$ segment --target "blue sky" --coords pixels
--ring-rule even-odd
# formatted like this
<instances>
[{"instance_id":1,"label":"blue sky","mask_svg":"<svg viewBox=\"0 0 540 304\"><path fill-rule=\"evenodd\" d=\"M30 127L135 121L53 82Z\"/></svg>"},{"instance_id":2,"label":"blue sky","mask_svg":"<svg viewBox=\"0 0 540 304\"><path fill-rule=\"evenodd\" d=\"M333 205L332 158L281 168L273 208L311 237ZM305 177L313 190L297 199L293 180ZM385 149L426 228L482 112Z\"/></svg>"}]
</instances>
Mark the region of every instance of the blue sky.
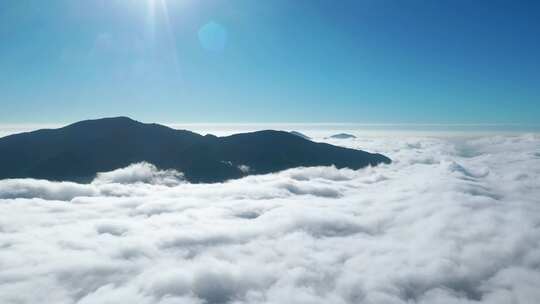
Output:
<instances>
[{"instance_id":1,"label":"blue sky","mask_svg":"<svg viewBox=\"0 0 540 304\"><path fill-rule=\"evenodd\" d=\"M103 0L21 0L0 2L0 123L26 123L67 122L88 118L123 115L146 121L169 122L347 122L370 123L513 123L536 124L540 115L540 1L431 1L425 0L289 1Z\"/></svg>"}]
</instances>

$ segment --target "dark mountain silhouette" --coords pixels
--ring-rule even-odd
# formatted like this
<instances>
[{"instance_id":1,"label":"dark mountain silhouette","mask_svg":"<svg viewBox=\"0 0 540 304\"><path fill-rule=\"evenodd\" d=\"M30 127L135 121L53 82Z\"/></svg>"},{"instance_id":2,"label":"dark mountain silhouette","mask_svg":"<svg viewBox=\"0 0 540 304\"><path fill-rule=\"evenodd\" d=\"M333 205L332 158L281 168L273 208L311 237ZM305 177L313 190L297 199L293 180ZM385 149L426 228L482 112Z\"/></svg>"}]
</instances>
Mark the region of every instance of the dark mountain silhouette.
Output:
<instances>
[{"instance_id":1,"label":"dark mountain silhouette","mask_svg":"<svg viewBox=\"0 0 540 304\"><path fill-rule=\"evenodd\" d=\"M0 178L33 178L87 182L92 180L97 172L104 172L124 167L136 162L147 161L162 169L176 169L184 173L187 179L192 182L219 182L245 176L249 166L249 173L260 174L269 173L300 166L309 166L334 165L339 168L346 167L356 169L381 163L391 163L390 159L382 155L325 144L312 142L287 132L271 130L240 134L224 137L209 135L204 136L185 130L177 130L156 124L145 124L123 117L83 121L58 129L48 129L8 136L0 139Z\"/></svg>"},{"instance_id":2,"label":"dark mountain silhouette","mask_svg":"<svg viewBox=\"0 0 540 304\"><path fill-rule=\"evenodd\" d=\"M310 140L312 139L308 136L300 132L296 131L289 131L291 132L288 132L292 134L308 140Z\"/></svg>"}]
</instances>

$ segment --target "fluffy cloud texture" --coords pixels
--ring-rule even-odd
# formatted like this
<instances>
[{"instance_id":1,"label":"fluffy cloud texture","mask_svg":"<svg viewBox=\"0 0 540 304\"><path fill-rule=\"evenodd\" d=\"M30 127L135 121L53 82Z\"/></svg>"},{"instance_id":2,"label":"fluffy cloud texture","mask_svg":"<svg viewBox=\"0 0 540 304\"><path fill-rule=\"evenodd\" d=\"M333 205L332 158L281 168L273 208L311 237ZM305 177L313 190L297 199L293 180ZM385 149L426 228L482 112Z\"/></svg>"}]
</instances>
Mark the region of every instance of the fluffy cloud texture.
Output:
<instances>
[{"instance_id":1,"label":"fluffy cloud texture","mask_svg":"<svg viewBox=\"0 0 540 304\"><path fill-rule=\"evenodd\" d=\"M470 137L448 136L382 136L330 141L337 144L386 154L394 160L393 164L355 171L330 167L298 168L275 174L253 176L221 184L190 184L183 181L181 172L158 170L150 164L139 164L100 175L90 184L62 183L28 179L0 181L0 303L205 303L537 303L540 298L540 135L506 135Z\"/></svg>"}]
</instances>

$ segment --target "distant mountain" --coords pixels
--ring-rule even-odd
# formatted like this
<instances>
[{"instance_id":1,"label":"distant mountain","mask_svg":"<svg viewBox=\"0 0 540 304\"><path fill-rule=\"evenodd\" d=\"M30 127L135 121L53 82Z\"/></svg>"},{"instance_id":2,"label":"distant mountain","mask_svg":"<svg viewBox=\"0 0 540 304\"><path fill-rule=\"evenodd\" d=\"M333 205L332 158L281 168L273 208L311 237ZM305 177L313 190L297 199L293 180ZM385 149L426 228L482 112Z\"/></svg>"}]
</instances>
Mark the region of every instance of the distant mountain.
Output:
<instances>
[{"instance_id":1,"label":"distant mountain","mask_svg":"<svg viewBox=\"0 0 540 304\"><path fill-rule=\"evenodd\" d=\"M298 136L307 140L311 140L312 139L308 136L300 132L296 131L291 131L288 133Z\"/></svg>"},{"instance_id":2,"label":"distant mountain","mask_svg":"<svg viewBox=\"0 0 540 304\"><path fill-rule=\"evenodd\" d=\"M250 174L263 174L301 166L321 166L334 165L339 168L348 167L354 169L382 163L391 163L390 159L382 155L325 144L312 142L287 132L268 130L222 137L210 135L203 136L186 130L177 130L157 124L145 124L123 117L83 121L58 129L47 129L12 135L0 139L0 178L33 178L87 182L92 180L97 172L103 172L125 167L133 163L144 161L151 163L162 169L176 169L184 173L187 180L194 182L219 182L244 176Z\"/></svg>"},{"instance_id":3,"label":"distant mountain","mask_svg":"<svg viewBox=\"0 0 540 304\"><path fill-rule=\"evenodd\" d=\"M330 138L337 139L344 139L355 138L357 137L351 134L343 133L338 133L340 134L335 134L331 136L330 137Z\"/></svg>"}]
</instances>

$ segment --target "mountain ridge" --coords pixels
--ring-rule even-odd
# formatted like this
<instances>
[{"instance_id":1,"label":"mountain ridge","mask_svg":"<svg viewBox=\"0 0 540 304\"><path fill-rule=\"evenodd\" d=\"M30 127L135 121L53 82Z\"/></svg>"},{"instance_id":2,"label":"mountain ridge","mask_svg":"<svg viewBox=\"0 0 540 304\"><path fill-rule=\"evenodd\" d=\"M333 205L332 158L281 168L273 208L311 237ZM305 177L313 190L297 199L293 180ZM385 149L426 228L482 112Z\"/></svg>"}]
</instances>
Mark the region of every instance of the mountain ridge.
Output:
<instances>
[{"instance_id":1,"label":"mountain ridge","mask_svg":"<svg viewBox=\"0 0 540 304\"><path fill-rule=\"evenodd\" d=\"M301 166L320 166L333 165L339 168L348 167L354 169L391 162L386 156L309 141L285 131L265 130L219 137L212 135L201 135L188 130L178 130L154 123L141 123L125 116L80 121L57 129L45 129L6 136L0 139L0 178L38 178L52 180L87 182L94 178L96 173L109 171L127 166L133 163L144 161L151 163L162 169L175 169L184 173L189 182L220 182L253 174L265 174Z\"/></svg>"}]
</instances>

